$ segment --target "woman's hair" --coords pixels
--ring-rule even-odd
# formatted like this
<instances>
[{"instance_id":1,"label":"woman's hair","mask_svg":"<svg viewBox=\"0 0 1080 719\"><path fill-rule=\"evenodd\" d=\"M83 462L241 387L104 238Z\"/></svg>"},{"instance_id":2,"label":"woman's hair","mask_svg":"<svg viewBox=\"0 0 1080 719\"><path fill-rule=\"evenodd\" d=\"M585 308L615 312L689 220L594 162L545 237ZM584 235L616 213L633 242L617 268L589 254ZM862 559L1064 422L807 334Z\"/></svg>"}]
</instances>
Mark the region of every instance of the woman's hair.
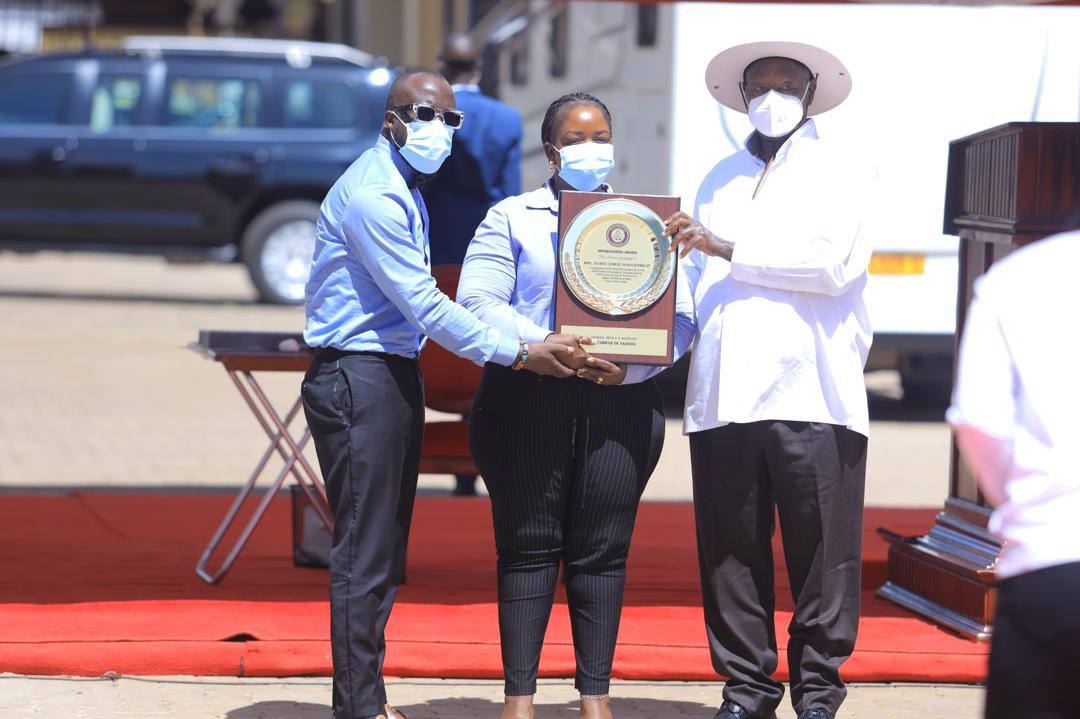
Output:
<instances>
[{"instance_id":1,"label":"woman's hair","mask_svg":"<svg viewBox=\"0 0 1080 719\"><path fill-rule=\"evenodd\" d=\"M594 106L600 110L610 126L612 122L609 110L600 100L591 94L580 92L576 92L563 95L550 104L546 112L541 127L541 137L542 143L550 142L555 129L556 120L560 112L566 107L583 104Z\"/></svg>"}]
</instances>

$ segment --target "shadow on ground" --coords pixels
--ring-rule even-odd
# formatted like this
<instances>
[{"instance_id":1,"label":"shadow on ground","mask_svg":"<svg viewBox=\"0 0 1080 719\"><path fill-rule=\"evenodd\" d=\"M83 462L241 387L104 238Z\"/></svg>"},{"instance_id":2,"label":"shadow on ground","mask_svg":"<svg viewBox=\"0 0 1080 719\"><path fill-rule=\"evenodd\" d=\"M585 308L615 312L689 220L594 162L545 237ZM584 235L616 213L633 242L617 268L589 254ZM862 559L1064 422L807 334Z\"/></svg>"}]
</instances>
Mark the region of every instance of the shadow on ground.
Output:
<instances>
[{"instance_id":1,"label":"shadow on ground","mask_svg":"<svg viewBox=\"0 0 1080 719\"><path fill-rule=\"evenodd\" d=\"M449 697L397 707L411 719L475 719L479 717L497 718L503 704L486 699ZM656 700L644 698L613 698L612 703L613 713L618 716L631 718L642 717L680 716L689 717L699 716L703 719L712 715L717 709L697 702ZM305 702L265 701L228 711L224 719L327 719L332 715L330 706ZM539 702L536 706L536 719L554 719L579 716L578 702L551 703Z\"/></svg>"},{"instance_id":2,"label":"shadow on ground","mask_svg":"<svg viewBox=\"0 0 1080 719\"><path fill-rule=\"evenodd\" d=\"M331 707L327 705L304 702L276 701L262 701L248 706L230 710L224 715L224 719L328 719L331 715Z\"/></svg>"}]
</instances>

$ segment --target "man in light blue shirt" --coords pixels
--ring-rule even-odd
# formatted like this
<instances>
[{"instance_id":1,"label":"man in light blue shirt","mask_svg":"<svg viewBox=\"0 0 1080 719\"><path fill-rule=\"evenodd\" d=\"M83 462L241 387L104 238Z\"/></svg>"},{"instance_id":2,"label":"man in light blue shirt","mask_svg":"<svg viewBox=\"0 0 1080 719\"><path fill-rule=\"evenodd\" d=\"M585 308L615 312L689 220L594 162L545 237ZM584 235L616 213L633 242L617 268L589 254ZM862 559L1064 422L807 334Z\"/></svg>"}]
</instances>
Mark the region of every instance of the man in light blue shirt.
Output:
<instances>
[{"instance_id":1,"label":"man in light blue shirt","mask_svg":"<svg viewBox=\"0 0 1080 719\"><path fill-rule=\"evenodd\" d=\"M402 571L417 479L424 418L423 388L417 358L428 336L450 350L479 363L490 362L567 378L587 360L581 349L549 342L529 343L486 325L439 291L430 272L427 213L418 186L436 172L451 150L451 133L464 119L444 78L430 73L410 73L400 76L390 89L381 137L334 185L321 207L311 274L306 290L306 342L317 351L302 385L302 397L335 520L330 562L331 635L334 670L333 707L335 719L390 719L403 716L388 705L381 672L385 649L384 632Z\"/></svg>"}]
</instances>

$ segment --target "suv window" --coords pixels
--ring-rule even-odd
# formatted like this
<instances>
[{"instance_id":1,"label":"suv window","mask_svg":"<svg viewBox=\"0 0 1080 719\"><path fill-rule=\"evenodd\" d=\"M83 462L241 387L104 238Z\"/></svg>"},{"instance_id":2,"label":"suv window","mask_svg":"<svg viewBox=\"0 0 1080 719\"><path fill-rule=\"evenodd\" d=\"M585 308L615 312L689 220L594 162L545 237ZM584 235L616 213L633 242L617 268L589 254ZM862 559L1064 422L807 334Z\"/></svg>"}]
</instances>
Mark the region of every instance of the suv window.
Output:
<instances>
[{"instance_id":1,"label":"suv window","mask_svg":"<svg viewBox=\"0 0 1080 719\"><path fill-rule=\"evenodd\" d=\"M297 128L343 128L356 126L359 107L359 99L353 86L342 82L295 80L287 83L284 98L285 105L283 114L285 126Z\"/></svg>"},{"instance_id":2,"label":"suv window","mask_svg":"<svg viewBox=\"0 0 1080 719\"><path fill-rule=\"evenodd\" d=\"M90 117L89 122L91 133L106 133L117 127L128 127L135 124L135 113L142 90L141 80L138 76L102 75L91 97Z\"/></svg>"},{"instance_id":3,"label":"suv window","mask_svg":"<svg viewBox=\"0 0 1080 719\"><path fill-rule=\"evenodd\" d=\"M62 123L69 90L69 80L67 76L27 75L0 79L0 125L32 124L41 125Z\"/></svg>"},{"instance_id":4,"label":"suv window","mask_svg":"<svg viewBox=\"0 0 1080 719\"><path fill-rule=\"evenodd\" d=\"M220 78L172 77L168 85L165 124L172 126L223 129L231 129L260 126L262 112L262 103L259 83L253 80Z\"/></svg>"}]
</instances>

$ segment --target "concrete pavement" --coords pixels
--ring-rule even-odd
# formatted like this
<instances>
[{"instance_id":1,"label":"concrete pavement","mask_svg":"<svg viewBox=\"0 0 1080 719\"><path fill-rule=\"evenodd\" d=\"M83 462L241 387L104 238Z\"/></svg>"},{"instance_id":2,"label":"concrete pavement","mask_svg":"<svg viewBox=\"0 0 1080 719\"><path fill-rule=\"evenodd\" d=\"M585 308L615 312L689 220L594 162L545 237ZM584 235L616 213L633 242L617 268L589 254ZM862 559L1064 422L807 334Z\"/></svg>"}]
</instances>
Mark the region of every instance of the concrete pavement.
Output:
<instances>
[{"instance_id":1,"label":"concrete pavement","mask_svg":"<svg viewBox=\"0 0 1080 719\"><path fill-rule=\"evenodd\" d=\"M329 719L329 679L245 679L181 677L101 679L31 678L0 674L0 701L5 719L151 719L181 717L185 719ZM860 685L852 687L839 716L843 719L898 719L915 715L921 719L976 719L981 716L982 688L974 687L907 685ZM497 719L501 703L502 682L423 679L400 679L387 682L390 699L413 719ZM720 701L720 683L642 682L615 682L612 688L614 713L618 719L710 719ZM537 719L571 718L578 716L577 697L570 680L541 680L537 696ZM792 719L796 716L787 703L778 710L779 719Z\"/></svg>"}]
</instances>

